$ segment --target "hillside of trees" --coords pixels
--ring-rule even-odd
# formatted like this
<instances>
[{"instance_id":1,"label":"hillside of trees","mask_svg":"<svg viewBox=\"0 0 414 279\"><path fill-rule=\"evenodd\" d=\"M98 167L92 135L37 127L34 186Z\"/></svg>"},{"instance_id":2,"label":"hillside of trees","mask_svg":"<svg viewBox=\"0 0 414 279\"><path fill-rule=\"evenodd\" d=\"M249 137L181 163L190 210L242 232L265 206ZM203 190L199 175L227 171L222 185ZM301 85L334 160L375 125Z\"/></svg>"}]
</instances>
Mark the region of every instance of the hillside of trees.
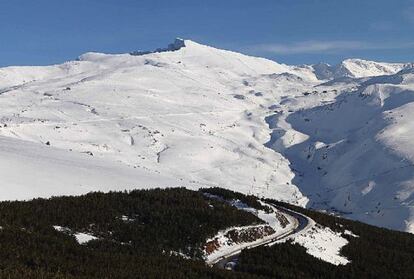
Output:
<instances>
[{"instance_id":1,"label":"hillside of trees","mask_svg":"<svg viewBox=\"0 0 414 279\"><path fill-rule=\"evenodd\" d=\"M360 237L348 237L349 244L344 247L342 253L352 262L345 266L335 266L310 256L303 247L287 243L243 251L234 272L206 266L202 258L202 249L206 239L216 234L219 230L238 225L257 224L261 222L255 215L237 209L224 200L238 199L252 206L262 206L255 197L217 188L192 191L181 188L168 189L139 190L127 192L93 193L75 197L58 197L28 201L0 202L0 278L252 278L414 278L414 235L383 229L270 200L267 201L303 212L322 225L337 231L349 230ZM81 244L75 239L76 233L85 233L95 236L94 240ZM58 231L52 226L62 226L66 231ZM213 198L209 195L221 196L223 200Z\"/></svg>"},{"instance_id":2,"label":"hillside of trees","mask_svg":"<svg viewBox=\"0 0 414 279\"><path fill-rule=\"evenodd\" d=\"M207 238L216 234L219 230L238 225L247 225L261 222L254 215L237 209L224 202L208 198L200 192L190 191L182 188L170 189L141 190L128 192L92 193L83 196L73 197L59 197L48 199L37 199L26 202L0 202L0 278L243 278L243 276L206 267L202 260L201 249ZM77 242L74 236L75 232L87 233L99 238L82 245ZM67 228L70 233L63 233L53 229L56 225ZM192 259L187 260L177 254L182 254Z\"/></svg>"}]
</instances>

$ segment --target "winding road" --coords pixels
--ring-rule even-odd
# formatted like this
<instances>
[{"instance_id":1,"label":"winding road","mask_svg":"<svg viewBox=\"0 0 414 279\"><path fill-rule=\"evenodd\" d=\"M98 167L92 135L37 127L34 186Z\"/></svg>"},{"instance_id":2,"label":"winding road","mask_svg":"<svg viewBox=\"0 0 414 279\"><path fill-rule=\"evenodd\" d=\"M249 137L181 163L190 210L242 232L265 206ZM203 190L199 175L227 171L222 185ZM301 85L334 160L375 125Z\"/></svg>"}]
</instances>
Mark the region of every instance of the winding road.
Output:
<instances>
[{"instance_id":1,"label":"winding road","mask_svg":"<svg viewBox=\"0 0 414 279\"><path fill-rule=\"evenodd\" d=\"M236 265L238 257L244 249L249 249L261 246L270 244L288 237L294 234L310 229L315 223L312 219L302 214L284 207L278 206L274 204L270 204L278 210L283 213L290 216L294 220L296 220L294 227L288 231L275 236L275 237L256 244L233 252L220 258L214 262L209 265L219 268L233 270L233 267ZM233 265L230 263L234 263Z\"/></svg>"}]
</instances>

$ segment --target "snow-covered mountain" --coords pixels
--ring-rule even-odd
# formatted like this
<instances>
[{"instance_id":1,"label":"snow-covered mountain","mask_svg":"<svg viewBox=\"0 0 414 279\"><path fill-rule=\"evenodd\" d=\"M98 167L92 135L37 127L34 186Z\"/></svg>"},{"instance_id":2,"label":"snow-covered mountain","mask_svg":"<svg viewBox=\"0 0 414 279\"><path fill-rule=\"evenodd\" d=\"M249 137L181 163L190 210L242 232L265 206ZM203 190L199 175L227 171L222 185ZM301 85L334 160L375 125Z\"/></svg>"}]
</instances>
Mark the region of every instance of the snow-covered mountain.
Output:
<instances>
[{"instance_id":1,"label":"snow-covered mountain","mask_svg":"<svg viewBox=\"0 0 414 279\"><path fill-rule=\"evenodd\" d=\"M336 65L331 66L331 65L324 63L320 63L312 65L316 76L320 79L326 79L351 78L360 78L395 74L400 71L406 68L412 67L412 63L389 63L370 61L359 59L347 59Z\"/></svg>"},{"instance_id":2,"label":"snow-covered mountain","mask_svg":"<svg viewBox=\"0 0 414 279\"><path fill-rule=\"evenodd\" d=\"M8 67L0 69L0 175L2 179L0 199L23 199L65 194L77 194L98 190L185 186L191 188L218 186L336 212L347 217L390 228L414 232L414 149L410 143L414 137L413 115L414 87L414 73L410 64L391 64L352 59L335 66L324 64L308 66L289 66L265 59L217 49L187 40L178 40L167 48L151 52L134 52L130 54L114 54L89 53L83 55L76 61L45 67Z\"/></svg>"}]
</instances>

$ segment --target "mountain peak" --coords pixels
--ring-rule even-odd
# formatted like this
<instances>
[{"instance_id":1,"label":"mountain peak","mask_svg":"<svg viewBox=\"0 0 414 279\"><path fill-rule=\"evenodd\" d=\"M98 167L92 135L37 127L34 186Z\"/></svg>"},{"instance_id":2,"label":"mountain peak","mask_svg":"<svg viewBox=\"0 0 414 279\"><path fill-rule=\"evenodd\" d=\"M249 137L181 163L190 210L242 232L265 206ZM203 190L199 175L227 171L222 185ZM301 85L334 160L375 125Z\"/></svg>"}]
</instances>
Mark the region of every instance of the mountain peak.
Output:
<instances>
[{"instance_id":1,"label":"mountain peak","mask_svg":"<svg viewBox=\"0 0 414 279\"><path fill-rule=\"evenodd\" d=\"M148 54L152 53L156 53L170 51L176 51L186 46L186 40L180 38L176 38L173 43L168 44L168 46L164 48L158 48L153 51L134 51L129 54L136 56Z\"/></svg>"},{"instance_id":2,"label":"mountain peak","mask_svg":"<svg viewBox=\"0 0 414 279\"><path fill-rule=\"evenodd\" d=\"M377 76L390 75L395 74L409 66L409 64L399 63L389 63L372 61L356 58L352 58L341 61L343 62L332 66L328 64L324 63L320 63L312 65L316 76L320 79L332 79L348 77L349 78L360 78Z\"/></svg>"}]
</instances>

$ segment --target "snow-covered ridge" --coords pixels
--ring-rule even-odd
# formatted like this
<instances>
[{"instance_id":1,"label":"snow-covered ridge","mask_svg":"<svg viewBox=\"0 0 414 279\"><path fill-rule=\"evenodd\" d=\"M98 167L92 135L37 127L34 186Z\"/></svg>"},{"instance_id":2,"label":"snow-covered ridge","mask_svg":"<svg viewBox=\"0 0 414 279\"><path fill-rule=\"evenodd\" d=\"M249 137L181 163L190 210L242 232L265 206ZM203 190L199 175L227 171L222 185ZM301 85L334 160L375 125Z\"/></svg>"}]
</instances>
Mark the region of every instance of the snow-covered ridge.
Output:
<instances>
[{"instance_id":1,"label":"snow-covered ridge","mask_svg":"<svg viewBox=\"0 0 414 279\"><path fill-rule=\"evenodd\" d=\"M315 75L320 79L335 79L348 77L355 78L360 78L378 76L388 75L392 75L397 73L402 70L412 67L412 63L390 63L370 61L365 60L361 59L347 59L336 65L331 66L331 65L325 63L321 63L313 65L312 66L315 72Z\"/></svg>"},{"instance_id":2,"label":"snow-covered ridge","mask_svg":"<svg viewBox=\"0 0 414 279\"><path fill-rule=\"evenodd\" d=\"M185 40L178 38L176 38L174 42L170 44L165 48L159 48L154 51L134 51L129 54L133 55L142 55L159 52L174 51L176 51L186 46L185 44Z\"/></svg>"},{"instance_id":3,"label":"snow-covered ridge","mask_svg":"<svg viewBox=\"0 0 414 279\"><path fill-rule=\"evenodd\" d=\"M389 75L397 73L403 69L408 66L408 64L398 63L385 63L370 61L359 59L348 59L343 61L341 66L350 72L352 76L357 78L370 76Z\"/></svg>"},{"instance_id":4,"label":"snow-covered ridge","mask_svg":"<svg viewBox=\"0 0 414 279\"><path fill-rule=\"evenodd\" d=\"M173 43L170 43L167 47L163 48L158 48L152 51L133 51L128 54L107 54L94 52L90 52L83 54L77 58L80 61L90 61L94 62L101 61L109 57L124 57L129 55L134 56L140 56L149 54L160 53L164 52L177 51L181 49L182 48L186 47L186 40L180 39L181 38L176 38ZM187 40L187 42L191 42L189 41Z\"/></svg>"}]
</instances>

